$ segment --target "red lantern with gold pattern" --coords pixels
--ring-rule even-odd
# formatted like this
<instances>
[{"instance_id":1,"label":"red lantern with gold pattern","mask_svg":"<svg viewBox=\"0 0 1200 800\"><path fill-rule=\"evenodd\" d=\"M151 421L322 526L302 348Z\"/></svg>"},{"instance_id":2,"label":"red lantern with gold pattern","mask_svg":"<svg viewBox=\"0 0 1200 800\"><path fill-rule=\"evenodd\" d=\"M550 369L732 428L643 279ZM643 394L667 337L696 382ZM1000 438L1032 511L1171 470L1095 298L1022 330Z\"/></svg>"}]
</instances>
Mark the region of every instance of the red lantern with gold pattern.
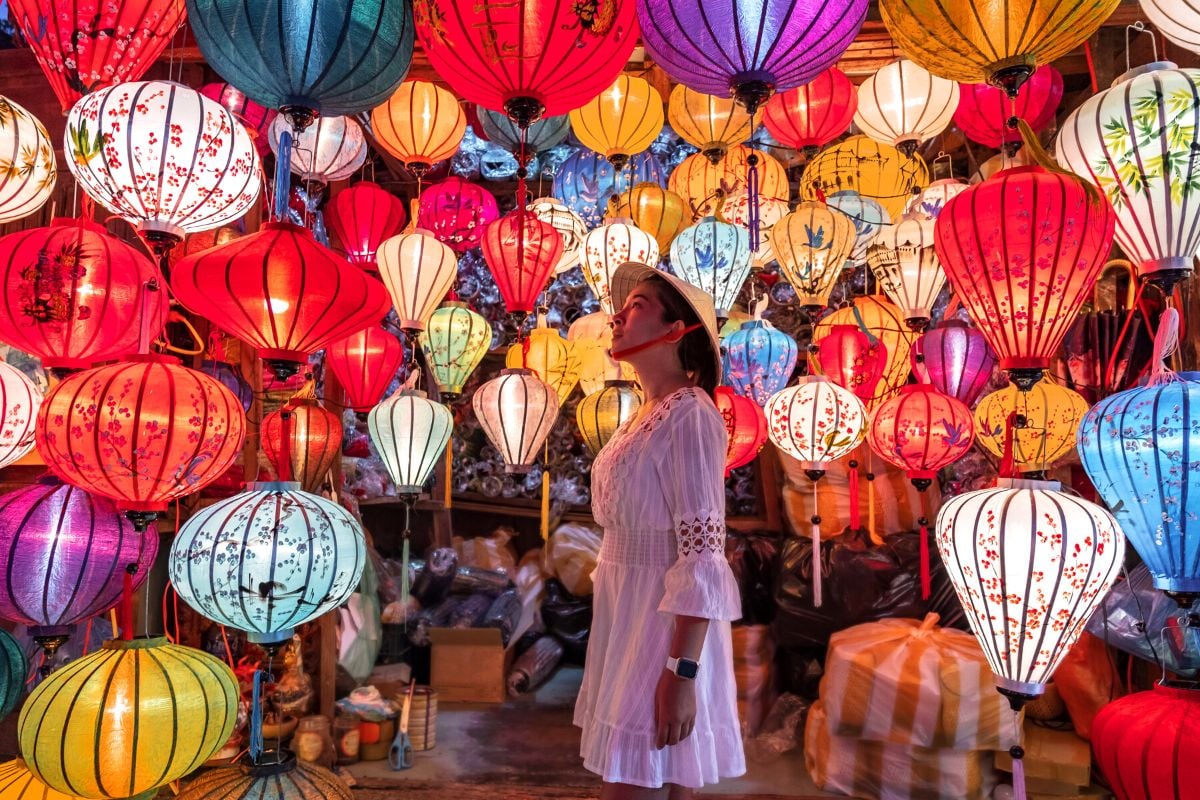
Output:
<instances>
[{"instance_id":1,"label":"red lantern with gold pattern","mask_svg":"<svg viewBox=\"0 0 1200 800\"><path fill-rule=\"evenodd\" d=\"M377 324L325 346L326 362L345 391L348 406L360 414L365 414L381 400L389 385L400 369L404 359L404 347L398 339Z\"/></svg>"},{"instance_id":2,"label":"red lantern with gold pattern","mask_svg":"<svg viewBox=\"0 0 1200 800\"><path fill-rule=\"evenodd\" d=\"M540 220L530 213L521 213L519 209L486 226L482 243L483 255L510 314L522 317L532 312L538 296L546 286L561 255L563 244L561 236L553 226Z\"/></svg>"},{"instance_id":3,"label":"red lantern with gold pattern","mask_svg":"<svg viewBox=\"0 0 1200 800\"><path fill-rule=\"evenodd\" d=\"M336 194L325 207L325 218L328 229L339 243L349 262L377 273L376 252L382 241L398 233L405 223L406 215L403 202L374 182L362 181Z\"/></svg>"},{"instance_id":4,"label":"red lantern with gold pattern","mask_svg":"<svg viewBox=\"0 0 1200 800\"><path fill-rule=\"evenodd\" d=\"M316 492L341 452L343 429L339 416L321 406L311 380L281 408L264 416L260 432L262 449L280 481L298 481L305 492Z\"/></svg>"},{"instance_id":5,"label":"red lantern with gold pattern","mask_svg":"<svg viewBox=\"0 0 1200 800\"><path fill-rule=\"evenodd\" d=\"M856 87L844 73L836 67L830 67L808 83L771 96L764 107L763 121L770 134L783 145L802 150L810 158L816 155L819 149L847 131L857 109L858 97Z\"/></svg>"},{"instance_id":6,"label":"red lantern with gold pattern","mask_svg":"<svg viewBox=\"0 0 1200 800\"><path fill-rule=\"evenodd\" d=\"M833 325L830 331L817 346L817 359L823 374L836 384L850 391L865 403L873 398L888 362L885 344L877 337L870 336L855 325Z\"/></svg>"},{"instance_id":7,"label":"red lantern with gold pattern","mask_svg":"<svg viewBox=\"0 0 1200 800\"><path fill-rule=\"evenodd\" d=\"M767 421L764 411L756 402L735 392L730 386L717 386L714 392L714 401L723 419L728 435L728 442L725 460L725 473L727 477L732 470L750 463L757 455L767 440Z\"/></svg>"}]
</instances>

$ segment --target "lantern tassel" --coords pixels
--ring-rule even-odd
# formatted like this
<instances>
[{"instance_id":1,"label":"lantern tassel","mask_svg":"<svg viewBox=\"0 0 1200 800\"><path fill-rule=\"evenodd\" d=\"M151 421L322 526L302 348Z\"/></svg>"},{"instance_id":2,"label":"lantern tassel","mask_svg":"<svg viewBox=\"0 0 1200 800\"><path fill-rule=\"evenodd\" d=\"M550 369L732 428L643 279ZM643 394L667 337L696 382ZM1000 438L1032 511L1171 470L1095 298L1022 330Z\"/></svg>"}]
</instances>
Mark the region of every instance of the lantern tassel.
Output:
<instances>
[{"instance_id":1,"label":"lantern tassel","mask_svg":"<svg viewBox=\"0 0 1200 800\"><path fill-rule=\"evenodd\" d=\"M920 540L919 556L920 568L921 600L928 600L931 593L931 571L928 528L929 504L927 490L920 490L920 494L922 510L922 516L918 519Z\"/></svg>"},{"instance_id":2,"label":"lantern tassel","mask_svg":"<svg viewBox=\"0 0 1200 800\"><path fill-rule=\"evenodd\" d=\"M410 570L409 566L410 554L410 540L407 529L402 540L402 557L400 591L400 596L403 622L407 627L410 589Z\"/></svg>"},{"instance_id":3,"label":"lantern tassel","mask_svg":"<svg viewBox=\"0 0 1200 800\"><path fill-rule=\"evenodd\" d=\"M262 701L262 688L264 681L274 680L267 671L259 669L254 672L252 687L252 697L250 727L248 750L252 762L257 763L264 749L264 741L262 727L263 722Z\"/></svg>"},{"instance_id":4,"label":"lantern tassel","mask_svg":"<svg viewBox=\"0 0 1200 800\"><path fill-rule=\"evenodd\" d=\"M120 612L121 638L125 641L131 641L134 637L133 610L133 576L137 570L137 564L128 564L124 570L122 590L119 608Z\"/></svg>"},{"instance_id":5,"label":"lantern tassel","mask_svg":"<svg viewBox=\"0 0 1200 800\"><path fill-rule=\"evenodd\" d=\"M759 192L758 156L752 152L747 159L748 168L747 179L747 194L748 200L747 223L749 234L749 245L751 251L757 253L760 245Z\"/></svg>"},{"instance_id":6,"label":"lantern tassel","mask_svg":"<svg viewBox=\"0 0 1200 800\"><path fill-rule=\"evenodd\" d=\"M1016 732L1016 744L1009 751L1012 761L1014 800L1027 800L1026 791L1026 785L1023 762L1024 750L1022 744L1022 731L1019 711L1015 711L1013 719Z\"/></svg>"},{"instance_id":7,"label":"lantern tassel","mask_svg":"<svg viewBox=\"0 0 1200 800\"><path fill-rule=\"evenodd\" d=\"M447 442L445 453L445 476L444 499L443 505L446 510L452 509L452 474L453 466L453 436Z\"/></svg>"},{"instance_id":8,"label":"lantern tassel","mask_svg":"<svg viewBox=\"0 0 1200 800\"><path fill-rule=\"evenodd\" d=\"M276 161L275 180L275 193L274 216L276 220L285 220L290 192L290 165L293 140L292 131L285 126L280 134Z\"/></svg>"},{"instance_id":9,"label":"lantern tassel","mask_svg":"<svg viewBox=\"0 0 1200 800\"><path fill-rule=\"evenodd\" d=\"M1006 419L1004 446L998 472L1000 478L1013 478L1020 477L1015 465L1014 444L1018 413L1015 409Z\"/></svg>"},{"instance_id":10,"label":"lantern tassel","mask_svg":"<svg viewBox=\"0 0 1200 800\"><path fill-rule=\"evenodd\" d=\"M859 505L860 495L860 489L858 467L858 462L855 460L851 460L848 465L849 469L849 483L850 505L849 510L850 524L850 528L855 531L861 529L861 518Z\"/></svg>"},{"instance_id":11,"label":"lantern tassel","mask_svg":"<svg viewBox=\"0 0 1200 800\"><path fill-rule=\"evenodd\" d=\"M541 536L543 541L548 541L549 535L550 501L550 490L551 486L549 469L547 465L543 470L541 482L541 496L540 529Z\"/></svg>"},{"instance_id":12,"label":"lantern tassel","mask_svg":"<svg viewBox=\"0 0 1200 800\"><path fill-rule=\"evenodd\" d=\"M876 523L875 492L874 485L875 475L873 471L873 453L868 450L868 460L866 478L868 485L868 532L870 540L875 544L882 544L882 538L878 536L876 529Z\"/></svg>"},{"instance_id":13,"label":"lantern tassel","mask_svg":"<svg viewBox=\"0 0 1200 800\"><path fill-rule=\"evenodd\" d=\"M286 408L281 411L280 417L282 428L279 457L279 463L277 468L279 480L285 482L292 480L292 465L291 461L292 451L293 413Z\"/></svg>"},{"instance_id":14,"label":"lantern tassel","mask_svg":"<svg viewBox=\"0 0 1200 800\"><path fill-rule=\"evenodd\" d=\"M1166 365L1166 361L1177 351L1179 343L1180 319L1179 311L1172 307L1168 307L1162 312L1154 339L1151 373L1149 380L1150 385L1169 381L1174 379L1175 373Z\"/></svg>"},{"instance_id":15,"label":"lantern tassel","mask_svg":"<svg viewBox=\"0 0 1200 800\"><path fill-rule=\"evenodd\" d=\"M1068 177L1078 182L1083 189L1091 204L1099 204L1101 200L1101 194L1095 185L1081 178L1074 173L1061 167L1042 146L1036 134L1024 119L1017 119L1017 127L1027 154L1034 163L1050 172Z\"/></svg>"},{"instance_id":16,"label":"lantern tassel","mask_svg":"<svg viewBox=\"0 0 1200 800\"><path fill-rule=\"evenodd\" d=\"M822 591L822 573L821 542L820 527L821 519L819 514L817 482L813 480L813 514L811 518L812 560L813 608L820 608L823 602Z\"/></svg>"}]
</instances>

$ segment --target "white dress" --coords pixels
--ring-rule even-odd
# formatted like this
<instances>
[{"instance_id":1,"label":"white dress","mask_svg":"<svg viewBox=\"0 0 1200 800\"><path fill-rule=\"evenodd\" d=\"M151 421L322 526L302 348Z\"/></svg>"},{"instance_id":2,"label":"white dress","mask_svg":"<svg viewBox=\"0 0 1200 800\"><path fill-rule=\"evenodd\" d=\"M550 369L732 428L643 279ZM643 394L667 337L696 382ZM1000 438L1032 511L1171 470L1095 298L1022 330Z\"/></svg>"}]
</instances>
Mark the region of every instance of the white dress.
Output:
<instances>
[{"instance_id":1,"label":"white dress","mask_svg":"<svg viewBox=\"0 0 1200 800\"><path fill-rule=\"evenodd\" d=\"M739 589L724 553L725 526L723 465L727 436L719 411L704 391L690 387L672 393L636 425L624 425L597 456L592 469L593 515L605 531L594 579L594 609L582 684L573 719L582 730L581 753L585 767L608 781L656 788L668 783L694 788L744 774L745 763L737 713L730 622L741 617ZM654 693L668 657L674 614L710 619L696 683L697 715L693 732L678 745L655 749Z\"/></svg>"}]
</instances>

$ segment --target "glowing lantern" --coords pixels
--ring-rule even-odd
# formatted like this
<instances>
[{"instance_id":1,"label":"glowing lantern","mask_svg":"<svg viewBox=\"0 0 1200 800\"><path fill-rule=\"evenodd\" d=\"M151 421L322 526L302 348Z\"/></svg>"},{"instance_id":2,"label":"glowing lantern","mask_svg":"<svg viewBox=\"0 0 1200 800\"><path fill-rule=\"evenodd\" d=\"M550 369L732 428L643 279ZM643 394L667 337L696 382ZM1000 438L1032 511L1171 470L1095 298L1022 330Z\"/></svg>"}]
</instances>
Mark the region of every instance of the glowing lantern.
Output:
<instances>
[{"instance_id":1,"label":"glowing lantern","mask_svg":"<svg viewBox=\"0 0 1200 800\"><path fill-rule=\"evenodd\" d=\"M523 317L532 312L538 296L545 288L561 255L563 247L562 238L553 227L531 215L511 212L485 228L482 246L484 258L502 296L506 310L515 317Z\"/></svg>"},{"instance_id":2,"label":"glowing lantern","mask_svg":"<svg viewBox=\"0 0 1200 800\"><path fill-rule=\"evenodd\" d=\"M348 178L360 169L365 162L369 150L362 127L352 118L343 116L322 116L302 131L294 133L290 149L290 169L304 180L322 185ZM287 117L277 116L269 129L269 142L272 150L279 158L281 134L292 131L292 123Z\"/></svg>"},{"instance_id":3,"label":"glowing lantern","mask_svg":"<svg viewBox=\"0 0 1200 800\"><path fill-rule=\"evenodd\" d=\"M663 101L657 90L644 78L620 74L612 84L582 106L571 111L569 116L573 133L585 147L602 154L618 169L622 168L633 154L646 151L661 131L664 123Z\"/></svg>"},{"instance_id":4,"label":"glowing lantern","mask_svg":"<svg viewBox=\"0 0 1200 800\"><path fill-rule=\"evenodd\" d=\"M789 203L782 199L758 196L756 203L756 218L752 219L750 193L740 192L727 199L720 210L725 220L749 232L752 221L757 225L759 236L758 249L753 251L751 265L753 269L761 269L776 259L770 240L770 234L775 224L790 212Z\"/></svg>"},{"instance_id":5,"label":"glowing lantern","mask_svg":"<svg viewBox=\"0 0 1200 800\"><path fill-rule=\"evenodd\" d=\"M823 474L826 464L851 453L862 441L867 423L867 415L862 403L854 394L820 376L800 377L798 384L784 389L772 396L764 409L768 420L768 434L774 444L801 463L805 469Z\"/></svg>"},{"instance_id":6,"label":"glowing lantern","mask_svg":"<svg viewBox=\"0 0 1200 800\"><path fill-rule=\"evenodd\" d=\"M239 763L206 771L191 781L177 796L181 800L251 800L258 798L274 797L280 800L354 800L354 794L344 781L332 772L314 763L302 761L288 750L266 750L256 758L244 757Z\"/></svg>"},{"instance_id":7,"label":"glowing lantern","mask_svg":"<svg viewBox=\"0 0 1200 800\"><path fill-rule=\"evenodd\" d=\"M545 197L533 201L527 210L540 220L550 225L559 233L563 243L563 252L554 270L556 274L561 274L579 265L584 238L589 230L580 217L555 198Z\"/></svg>"},{"instance_id":8,"label":"glowing lantern","mask_svg":"<svg viewBox=\"0 0 1200 800\"><path fill-rule=\"evenodd\" d=\"M21 644L6 630L0 633L0 719L6 718L16 706L24 691L26 676L30 669ZM7 797L11 796L6 792L4 768L9 766L5 764L0 769L0 796Z\"/></svg>"},{"instance_id":9,"label":"glowing lantern","mask_svg":"<svg viewBox=\"0 0 1200 800\"><path fill-rule=\"evenodd\" d=\"M771 244L783 275L795 290L800 304L812 313L824 308L844 263L851 253L855 239L855 227L849 217L818 202L804 201L772 228Z\"/></svg>"},{"instance_id":10,"label":"glowing lantern","mask_svg":"<svg viewBox=\"0 0 1200 800\"><path fill-rule=\"evenodd\" d=\"M951 199L969 187L967 183L951 178L937 180L911 197L905 208L905 216L916 217L923 219L936 220L944 207Z\"/></svg>"},{"instance_id":11,"label":"glowing lantern","mask_svg":"<svg viewBox=\"0 0 1200 800\"><path fill-rule=\"evenodd\" d=\"M882 344L882 355L885 360L881 381L876 385L874 396L864 401L871 410L895 394L906 383L909 373L909 350L915 335L903 321L903 315L896 306L881 296L870 295L854 298L853 306L841 308L825 316L813 329L812 343L821 346L825 338L839 325L852 325L863 330Z\"/></svg>"},{"instance_id":12,"label":"glowing lantern","mask_svg":"<svg viewBox=\"0 0 1200 800\"><path fill-rule=\"evenodd\" d=\"M1014 468L1023 473L1044 471L1047 467L1073 450L1076 439L1076 430L1088 409L1087 401L1076 392L1049 381L1041 381L1026 393L1011 385L983 397L974 413L977 436L981 445L998 458L1004 456L1006 437L1010 417L1015 414L1011 447Z\"/></svg>"},{"instance_id":13,"label":"glowing lantern","mask_svg":"<svg viewBox=\"0 0 1200 800\"><path fill-rule=\"evenodd\" d=\"M815 156L819 149L843 134L849 127L857 110L858 96L854 85L838 67L831 66L808 83L772 96L765 106L763 121L770 134L784 146L802 150L809 159Z\"/></svg>"},{"instance_id":14,"label":"glowing lantern","mask_svg":"<svg viewBox=\"0 0 1200 800\"><path fill-rule=\"evenodd\" d=\"M884 343L877 337L863 330L858 325L837 324L820 329L821 339L809 348L817 351L817 358L822 374L837 385L851 392L865 403L874 400L879 382L889 364Z\"/></svg>"},{"instance_id":15,"label":"glowing lantern","mask_svg":"<svg viewBox=\"0 0 1200 800\"><path fill-rule=\"evenodd\" d=\"M634 155L624 169L618 170L601 155L590 150L581 148L577 150L562 163L555 174L552 194L583 219L590 228L601 223L610 198L625 191L631 186L648 182L663 186L667 180L662 167L652 153L646 152Z\"/></svg>"},{"instance_id":16,"label":"glowing lantern","mask_svg":"<svg viewBox=\"0 0 1200 800\"><path fill-rule=\"evenodd\" d=\"M609 197L607 218L611 221L629 218L638 229L651 234L656 240L659 253L668 252L672 241L691 219L691 214L687 212L683 199L676 194L653 182L642 182L626 191Z\"/></svg>"},{"instance_id":17,"label":"glowing lantern","mask_svg":"<svg viewBox=\"0 0 1200 800\"><path fill-rule=\"evenodd\" d=\"M604 312L596 312L579 317L569 326L567 338L572 342L579 361L579 384L586 397L603 389L609 380L635 380L635 370L625 362L618 362L611 358L612 330L609 315Z\"/></svg>"},{"instance_id":18,"label":"glowing lantern","mask_svg":"<svg viewBox=\"0 0 1200 800\"><path fill-rule=\"evenodd\" d=\"M52 194L57 176L56 159L49 135L43 124L19 104L0 94L0 118L4 123L0 128L0 224L28 217L42 207Z\"/></svg>"},{"instance_id":19,"label":"glowing lantern","mask_svg":"<svg viewBox=\"0 0 1200 800\"><path fill-rule=\"evenodd\" d=\"M1014 117L1021 119L1036 133L1042 130L1055 119L1055 113L1063 94L1063 76L1050 65L1039 67L1021 86L1014 102L1000 89L983 83L961 84L959 105L954 114L954 121L968 138L987 147L1014 151L1021 146L1021 136L1015 126L1009 126L1008 121Z\"/></svg>"},{"instance_id":20,"label":"glowing lantern","mask_svg":"<svg viewBox=\"0 0 1200 800\"><path fill-rule=\"evenodd\" d=\"M634 417L643 402L641 394L630 381L607 380L601 390L587 395L576 406L576 421L585 444L593 455L597 455L621 425Z\"/></svg>"},{"instance_id":21,"label":"glowing lantern","mask_svg":"<svg viewBox=\"0 0 1200 800\"><path fill-rule=\"evenodd\" d=\"M244 411L248 412L254 400L254 392L253 388L243 375L241 369L224 360L206 358L201 361L199 371L215 379L223 385L238 398Z\"/></svg>"},{"instance_id":22,"label":"glowing lantern","mask_svg":"<svg viewBox=\"0 0 1200 800\"><path fill-rule=\"evenodd\" d=\"M652 265L656 265L660 257L657 240L650 234L637 227L630 220L615 220L591 231L584 237L581 255L581 264L586 281L599 302L602 310L609 314L615 313L610 294L610 278L620 264L631 261Z\"/></svg>"},{"instance_id":23,"label":"glowing lantern","mask_svg":"<svg viewBox=\"0 0 1200 800\"><path fill-rule=\"evenodd\" d=\"M504 113L493 111L482 106L476 106L476 114L481 130L477 132L488 140L519 156L522 146L522 129ZM570 122L567 114L556 116L544 117L529 125L524 132L524 143L525 151L529 156L548 150L562 143L570 131Z\"/></svg>"},{"instance_id":24,"label":"glowing lantern","mask_svg":"<svg viewBox=\"0 0 1200 800\"><path fill-rule=\"evenodd\" d=\"M1185 683L1169 683L1163 681L1154 684L1151 690L1124 696L1102 707L1092 722L1090 739L1095 760L1102 775L1119 800L1184 800L1200 776L1200 691ZM1151 7L1143 0L1143 8Z\"/></svg>"},{"instance_id":25,"label":"glowing lantern","mask_svg":"<svg viewBox=\"0 0 1200 800\"><path fill-rule=\"evenodd\" d=\"M765 406L770 397L784 388L789 381L796 364L798 352L796 342L785 333L776 329L771 323L756 316L724 339L724 381L737 393L752 400L760 406Z\"/></svg>"},{"instance_id":26,"label":"glowing lantern","mask_svg":"<svg viewBox=\"0 0 1200 800\"><path fill-rule=\"evenodd\" d=\"M341 249L351 263L372 271L378 271L376 253L382 241L398 233L404 224L406 215L403 202L376 183L361 181L338 193L330 200L325 209L326 224L341 245Z\"/></svg>"},{"instance_id":27,"label":"glowing lantern","mask_svg":"<svg viewBox=\"0 0 1200 800\"><path fill-rule=\"evenodd\" d=\"M417 221L417 228L431 231L436 238L460 254L479 245L482 240L484 227L499 218L498 207L494 196L479 185L470 183L458 177L451 177L443 182L429 186L421 192Z\"/></svg>"},{"instance_id":28,"label":"glowing lantern","mask_svg":"<svg viewBox=\"0 0 1200 800\"><path fill-rule=\"evenodd\" d=\"M562 337L557 329L546 327L544 317L539 314L538 325L530 332L527 342L516 343L509 348L506 355L506 366L510 368L523 368L531 370L535 375L554 389L560 406L566 401L578 383L580 364L579 355L576 351L575 342Z\"/></svg>"},{"instance_id":29,"label":"glowing lantern","mask_svg":"<svg viewBox=\"0 0 1200 800\"><path fill-rule=\"evenodd\" d=\"M752 154L757 157L758 191L761 197L785 199L791 195L786 171L781 163L766 153L755 151L745 145L737 145L728 149L723 157L715 163L701 153L690 155L672 171L667 187L680 196L691 210L693 219L716 214L722 199L747 190L748 160Z\"/></svg>"},{"instance_id":30,"label":"glowing lantern","mask_svg":"<svg viewBox=\"0 0 1200 800\"><path fill-rule=\"evenodd\" d=\"M1126 72L1108 89L1090 97L1062 123L1055 150L1061 164L1099 186L1116 211L1116 241L1134 264L1138 275L1168 287L1191 274L1195 255L1200 249L1200 216L1195 199L1195 172L1187 154L1200 145L1200 130L1192 121L1200 107L1200 69L1177 69L1171 62L1160 62Z\"/></svg>"},{"instance_id":31,"label":"glowing lantern","mask_svg":"<svg viewBox=\"0 0 1200 800\"><path fill-rule=\"evenodd\" d=\"M326 362L345 391L347 405L356 412L365 413L379 401L403 364L404 358L404 347L396 337L379 326L375 325L327 345L325 349Z\"/></svg>"},{"instance_id":32,"label":"glowing lantern","mask_svg":"<svg viewBox=\"0 0 1200 800\"><path fill-rule=\"evenodd\" d=\"M425 330L420 333L420 343L434 379L443 397L449 399L455 399L460 395L468 378L488 351L492 340L492 328L485 318L468 308L465 303L453 301L445 303L434 312Z\"/></svg>"},{"instance_id":33,"label":"glowing lantern","mask_svg":"<svg viewBox=\"0 0 1200 800\"><path fill-rule=\"evenodd\" d=\"M268 130L279 112L266 108L250 99L242 92L231 84L224 82L215 82L203 85L200 89L200 93L224 106L244 126L253 138L256 151L262 159L271 151L269 141Z\"/></svg>"},{"instance_id":34,"label":"glowing lantern","mask_svg":"<svg viewBox=\"0 0 1200 800\"><path fill-rule=\"evenodd\" d=\"M848 190L834 193L825 201L829 207L848 216L854 224L855 234L854 244L846 267L865 264L869 247L881 229L891 223L891 218L887 211L875 200L864 197L856 192Z\"/></svg>"},{"instance_id":35,"label":"glowing lantern","mask_svg":"<svg viewBox=\"0 0 1200 800\"><path fill-rule=\"evenodd\" d=\"M735 393L729 386L717 386L714 392L714 401L726 427L728 442L725 460L725 473L727 478L731 471L749 463L755 458L767 440L767 423L765 414L759 404L742 395Z\"/></svg>"},{"instance_id":36,"label":"glowing lantern","mask_svg":"<svg viewBox=\"0 0 1200 800\"><path fill-rule=\"evenodd\" d=\"M51 470L63 480L114 500L140 529L171 501L198 491L221 476L241 449L246 417L238 399L223 385L206 375L180 366L178 359L155 355L131 355L123 362L75 373L51 388L42 403L37 422L37 449Z\"/></svg>"},{"instance_id":37,"label":"glowing lantern","mask_svg":"<svg viewBox=\"0 0 1200 800\"><path fill-rule=\"evenodd\" d=\"M968 406L974 405L990 381L996 360L983 334L959 320L946 320L937 327L923 333L911 351L914 372L922 376L940 392L956 398Z\"/></svg>"},{"instance_id":38,"label":"glowing lantern","mask_svg":"<svg viewBox=\"0 0 1200 800\"><path fill-rule=\"evenodd\" d=\"M667 115L672 129L688 143L696 147L712 161L719 161L730 147L746 142L752 134L750 116L731 100L695 91L680 83L673 88L669 98Z\"/></svg>"},{"instance_id":39,"label":"glowing lantern","mask_svg":"<svg viewBox=\"0 0 1200 800\"><path fill-rule=\"evenodd\" d=\"M718 317L727 316L750 272L752 256L747 229L708 216L701 219L678 234L671 244L671 264L675 274L712 296Z\"/></svg>"},{"instance_id":40,"label":"glowing lantern","mask_svg":"<svg viewBox=\"0 0 1200 800\"><path fill-rule=\"evenodd\" d=\"M260 428L260 441L263 453L272 466L279 481L297 481L306 492L316 491L324 482L335 461L340 458L343 430L340 417L324 408L316 396L313 384L310 380L283 407L264 416Z\"/></svg>"},{"instance_id":41,"label":"glowing lantern","mask_svg":"<svg viewBox=\"0 0 1200 800\"><path fill-rule=\"evenodd\" d=\"M876 201L886 210L890 218L898 218L912 195L927 185L929 181L928 167L918 155L907 156L894 147L857 134L825 149L806 166L799 184L800 197L804 200L825 200L837 192L849 190Z\"/></svg>"},{"instance_id":42,"label":"glowing lantern","mask_svg":"<svg viewBox=\"0 0 1200 800\"><path fill-rule=\"evenodd\" d=\"M472 403L476 416L488 439L501 455L509 473L523 473L529 470L536 458L558 415L558 399L554 388L539 378L530 369L504 369L499 376L479 385L472 397Z\"/></svg>"},{"instance_id":43,"label":"glowing lantern","mask_svg":"<svg viewBox=\"0 0 1200 800\"><path fill-rule=\"evenodd\" d=\"M432 83L418 80L404 81L387 102L373 109L370 116L372 133L379 144L384 150L397 158L410 170L422 176L436 162L450 158L457 151L465 131L466 117L453 92Z\"/></svg>"},{"instance_id":44,"label":"glowing lantern","mask_svg":"<svg viewBox=\"0 0 1200 800\"><path fill-rule=\"evenodd\" d=\"M6 800L78 800L77 796L62 793L47 786L34 776L20 757L0 764L0 796Z\"/></svg>"},{"instance_id":45,"label":"glowing lantern","mask_svg":"<svg viewBox=\"0 0 1200 800\"><path fill-rule=\"evenodd\" d=\"M457 275L457 258L453 250L425 231L417 230L409 233L402 233L381 242L377 254L380 275L400 319L400 327L409 332L422 330L430 316L453 286Z\"/></svg>"},{"instance_id":46,"label":"glowing lantern","mask_svg":"<svg viewBox=\"0 0 1200 800\"><path fill-rule=\"evenodd\" d=\"M50 788L79 798L125 798L161 786L196 770L226 743L235 727L239 697L238 682L232 671L221 661L205 652L169 643L164 637L108 641L98 650L69 663L52 673L33 690L22 709L19 722L20 751L30 772Z\"/></svg>"},{"instance_id":47,"label":"glowing lantern","mask_svg":"<svg viewBox=\"0 0 1200 800\"><path fill-rule=\"evenodd\" d=\"M1200 9L1190 2L1176 2L1176 0L1140 0L1139 5L1154 28L1170 41L1181 47L1194 53L1200 53Z\"/></svg>"},{"instance_id":48,"label":"glowing lantern","mask_svg":"<svg viewBox=\"0 0 1200 800\"><path fill-rule=\"evenodd\" d=\"M388 294L381 283L314 241L310 231L287 222L264 223L260 231L180 260L172 270L172 288L177 299L189 310L215 321L227 332L256 348L280 380L296 373L311 352L376 322L388 312Z\"/></svg>"},{"instance_id":49,"label":"glowing lantern","mask_svg":"<svg viewBox=\"0 0 1200 800\"><path fill-rule=\"evenodd\" d=\"M20 370L0 360L0 468L8 466L28 453L34 446L34 422L42 401L42 393Z\"/></svg>"},{"instance_id":50,"label":"glowing lantern","mask_svg":"<svg viewBox=\"0 0 1200 800\"><path fill-rule=\"evenodd\" d=\"M1107 200L1088 191L1086 183L1073 175L1050 172L1038 166L1011 168L959 194L945 206L936 223L935 248L954 290L998 356L1001 366L1022 389L1034 384L1049 365L1102 268L1111 247L1114 217Z\"/></svg>"},{"instance_id":51,"label":"glowing lantern","mask_svg":"<svg viewBox=\"0 0 1200 800\"><path fill-rule=\"evenodd\" d=\"M934 244L934 221L906 218L879 231L868 250L868 263L885 294L899 306L907 324L915 330L923 330L929 323L932 307L946 281Z\"/></svg>"},{"instance_id":52,"label":"glowing lantern","mask_svg":"<svg viewBox=\"0 0 1200 800\"><path fill-rule=\"evenodd\" d=\"M939 135L950 123L959 100L959 87L954 81L936 76L912 61L901 59L881 68L859 86L857 110L853 121L863 133L880 142L893 145L906 155L912 156L919 143Z\"/></svg>"},{"instance_id":53,"label":"glowing lantern","mask_svg":"<svg viewBox=\"0 0 1200 800\"><path fill-rule=\"evenodd\" d=\"M448 443L453 427L453 415L446 406L429 400L424 392L402 388L372 409L368 417L368 428L371 439L391 477L398 493L402 495L418 495L432 474Z\"/></svg>"}]
</instances>

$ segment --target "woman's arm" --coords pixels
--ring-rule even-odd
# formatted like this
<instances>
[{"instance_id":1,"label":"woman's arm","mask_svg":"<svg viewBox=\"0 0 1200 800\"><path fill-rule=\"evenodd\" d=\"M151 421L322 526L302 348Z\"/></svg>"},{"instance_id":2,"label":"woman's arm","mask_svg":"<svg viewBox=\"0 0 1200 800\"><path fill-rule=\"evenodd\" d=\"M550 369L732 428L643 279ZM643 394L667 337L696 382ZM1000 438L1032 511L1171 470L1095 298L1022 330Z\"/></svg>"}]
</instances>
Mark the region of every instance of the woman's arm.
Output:
<instances>
[{"instance_id":1,"label":"woman's arm","mask_svg":"<svg viewBox=\"0 0 1200 800\"><path fill-rule=\"evenodd\" d=\"M665 667L665 663L656 689L655 698L656 745L660 749L665 746L677 744L691 734L694 725L696 713L695 680L678 677ZM676 615L674 619L674 628L669 654L672 658L684 658L699 663L709 624L709 619L694 616Z\"/></svg>"}]
</instances>

